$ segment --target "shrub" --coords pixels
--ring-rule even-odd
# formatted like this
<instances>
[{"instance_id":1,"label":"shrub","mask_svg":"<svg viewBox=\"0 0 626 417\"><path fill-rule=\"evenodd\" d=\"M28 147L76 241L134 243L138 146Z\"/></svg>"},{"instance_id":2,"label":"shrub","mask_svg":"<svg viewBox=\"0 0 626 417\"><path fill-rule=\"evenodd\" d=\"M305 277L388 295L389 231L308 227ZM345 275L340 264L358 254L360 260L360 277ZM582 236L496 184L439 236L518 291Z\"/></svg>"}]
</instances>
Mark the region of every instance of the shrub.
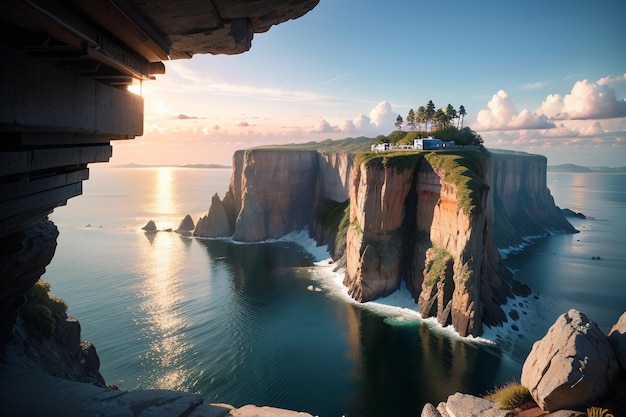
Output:
<instances>
[{"instance_id":1,"label":"shrub","mask_svg":"<svg viewBox=\"0 0 626 417\"><path fill-rule=\"evenodd\" d=\"M451 255L443 248L434 248L435 254L426 266L427 273L426 276L426 285L431 286L435 284L440 280L444 278L448 269L452 267L453 260Z\"/></svg>"},{"instance_id":2,"label":"shrub","mask_svg":"<svg viewBox=\"0 0 626 417\"><path fill-rule=\"evenodd\" d=\"M528 389L515 381L511 381L503 385L488 393L485 397L489 400L497 403L502 409L513 409L528 403L535 403Z\"/></svg>"},{"instance_id":3,"label":"shrub","mask_svg":"<svg viewBox=\"0 0 626 417\"><path fill-rule=\"evenodd\" d=\"M457 185L457 198L460 209L467 214L478 214L480 210L479 198L481 193L480 192L488 189L486 182L480 177L478 167L487 156L478 152L431 152L425 155L426 158L435 171L441 171L444 175L444 180Z\"/></svg>"},{"instance_id":4,"label":"shrub","mask_svg":"<svg viewBox=\"0 0 626 417\"><path fill-rule=\"evenodd\" d=\"M53 335L56 329L57 319L56 317L65 315L68 307L66 302L59 298L50 295L50 284L40 280L25 294L26 302L20 310L21 315L28 321L32 323L43 335L49 337Z\"/></svg>"},{"instance_id":5,"label":"shrub","mask_svg":"<svg viewBox=\"0 0 626 417\"><path fill-rule=\"evenodd\" d=\"M56 321L50 309L45 306L40 304L30 305L26 304L21 310L22 315L25 319L33 324L44 336L49 337L53 335L56 329Z\"/></svg>"}]
</instances>

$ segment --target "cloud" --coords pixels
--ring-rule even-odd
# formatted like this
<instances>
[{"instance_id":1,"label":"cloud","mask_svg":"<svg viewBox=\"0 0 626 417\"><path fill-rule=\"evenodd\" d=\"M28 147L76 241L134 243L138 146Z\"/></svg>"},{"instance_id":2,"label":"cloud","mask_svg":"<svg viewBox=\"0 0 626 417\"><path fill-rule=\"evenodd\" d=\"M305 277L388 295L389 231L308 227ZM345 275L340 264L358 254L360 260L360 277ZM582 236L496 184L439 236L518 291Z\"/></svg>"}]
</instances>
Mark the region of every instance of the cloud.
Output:
<instances>
[{"instance_id":1,"label":"cloud","mask_svg":"<svg viewBox=\"0 0 626 417\"><path fill-rule=\"evenodd\" d=\"M370 115L371 122L377 127L385 128L392 130L396 121L398 114L394 112L390 103L386 101L381 101L375 108L371 110Z\"/></svg>"},{"instance_id":2,"label":"cloud","mask_svg":"<svg viewBox=\"0 0 626 417\"><path fill-rule=\"evenodd\" d=\"M349 134L355 134L372 137L382 134L387 134L393 130L398 113L394 112L391 104L386 101L381 101L371 110L369 116L361 114L350 120L346 120L339 131Z\"/></svg>"},{"instance_id":3,"label":"cloud","mask_svg":"<svg viewBox=\"0 0 626 417\"><path fill-rule=\"evenodd\" d=\"M625 74L615 77L609 77L611 76L604 77L599 80L598 80L597 84L602 85L613 85L622 82L626 82L626 73L623 73Z\"/></svg>"},{"instance_id":4,"label":"cloud","mask_svg":"<svg viewBox=\"0 0 626 417\"><path fill-rule=\"evenodd\" d=\"M499 90L488 103L488 109L480 110L477 116L477 124L473 127L477 130L508 130L531 129L546 129L555 127L555 125L549 121L546 116L536 114L525 109L518 113L517 109L514 103L510 98L507 92L503 90Z\"/></svg>"},{"instance_id":5,"label":"cloud","mask_svg":"<svg viewBox=\"0 0 626 417\"><path fill-rule=\"evenodd\" d=\"M551 83L551 81L539 81L541 82L528 83L521 86L520 87L521 89L526 90L534 90L543 88L549 86Z\"/></svg>"},{"instance_id":6,"label":"cloud","mask_svg":"<svg viewBox=\"0 0 626 417\"><path fill-rule=\"evenodd\" d=\"M626 117L626 100L616 100L615 90L610 85L622 79L606 77L594 83L584 80L576 82L570 93L562 97L558 94L552 94L547 96L538 110L539 113L553 120L575 120L606 119Z\"/></svg>"},{"instance_id":7,"label":"cloud","mask_svg":"<svg viewBox=\"0 0 626 417\"><path fill-rule=\"evenodd\" d=\"M196 116L190 116L181 113L177 116L172 116L172 118L182 120L194 119L198 119L198 117Z\"/></svg>"},{"instance_id":8,"label":"cloud","mask_svg":"<svg viewBox=\"0 0 626 417\"><path fill-rule=\"evenodd\" d=\"M239 127L247 127L252 126L247 122L243 121L239 123L236 125Z\"/></svg>"},{"instance_id":9,"label":"cloud","mask_svg":"<svg viewBox=\"0 0 626 417\"><path fill-rule=\"evenodd\" d=\"M310 132L325 133L330 133L339 131L339 130L338 126L334 126L330 124L327 120L323 119L319 119L319 120L310 130Z\"/></svg>"}]
</instances>

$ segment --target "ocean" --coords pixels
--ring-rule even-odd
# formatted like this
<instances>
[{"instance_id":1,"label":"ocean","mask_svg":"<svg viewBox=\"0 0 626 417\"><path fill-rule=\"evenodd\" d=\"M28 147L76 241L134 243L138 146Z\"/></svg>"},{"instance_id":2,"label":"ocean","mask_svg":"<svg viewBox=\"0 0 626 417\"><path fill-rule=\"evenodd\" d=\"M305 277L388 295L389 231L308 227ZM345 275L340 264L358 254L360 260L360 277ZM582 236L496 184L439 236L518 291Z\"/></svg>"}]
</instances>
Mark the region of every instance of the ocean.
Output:
<instances>
[{"instance_id":1,"label":"ocean","mask_svg":"<svg viewBox=\"0 0 626 417\"><path fill-rule=\"evenodd\" d=\"M56 254L43 278L52 285L52 294L69 302L69 314L81 320L82 337L94 343L101 360L101 371L107 382L123 389L156 388L184 390L200 394L206 402L266 405L293 409L324 417L417 416L426 402L437 403L456 391L479 395L510 380L519 380L522 365L534 341L541 338L559 315L574 307L584 312L606 332L626 308L626 176L606 174L548 174L548 183L557 204L594 218L570 220L580 233L534 239L521 251L504 253L506 265L534 291L528 298L512 300L506 310L521 317L500 328L487 330L483 338L460 338L451 329L438 327L432 320L421 320L406 290L401 290L387 299L360 305L350 300L332 268L323 262L323 248L314 248L306 233L294 234L285 239L259 244L238 244L224 240L195 239L170 232L147 234L140 228L153 219L160 229L176 229L187 213L195 220L207 213L212 194L222 195L227 190L231 169L148 168L119 168L91 165L91 180L84 182L84 193L50 215L60 231Z\"/></svg>"}]
</instances>

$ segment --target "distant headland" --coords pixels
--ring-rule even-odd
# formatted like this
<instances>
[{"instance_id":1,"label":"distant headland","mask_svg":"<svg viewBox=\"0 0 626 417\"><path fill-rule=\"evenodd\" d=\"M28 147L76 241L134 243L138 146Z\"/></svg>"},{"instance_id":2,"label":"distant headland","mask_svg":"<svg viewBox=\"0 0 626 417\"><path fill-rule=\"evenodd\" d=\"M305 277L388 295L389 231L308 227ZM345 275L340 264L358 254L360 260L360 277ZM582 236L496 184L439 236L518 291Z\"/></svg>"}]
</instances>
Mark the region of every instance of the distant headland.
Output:
<instances>
[{"instance_id":1,"label":"distant headland","mask_svg":"<svg viewBox=\"0 0 626 417\"><path fill-rule=\"evenodd\" d=\"M607 173L626 174L626 166L618 167L589 167L572 164L562 164L558 165L554 165L552 166L548 165L547 170L548 173Z\"/></svg>"},{"instance_id":2,"label":"distant headland","mask_svg":"<svg viewBox=\"0 0 626 417\"><path fill-rule=\"evenodd\" d=\"M126 163L128 164L116 165L112 165L111 168L179 168L202 169L231 169L231 165L211 164L196 164L174 165L168 165L152 164L148 165L133 163Z\"/></svg>"}]
</instances>

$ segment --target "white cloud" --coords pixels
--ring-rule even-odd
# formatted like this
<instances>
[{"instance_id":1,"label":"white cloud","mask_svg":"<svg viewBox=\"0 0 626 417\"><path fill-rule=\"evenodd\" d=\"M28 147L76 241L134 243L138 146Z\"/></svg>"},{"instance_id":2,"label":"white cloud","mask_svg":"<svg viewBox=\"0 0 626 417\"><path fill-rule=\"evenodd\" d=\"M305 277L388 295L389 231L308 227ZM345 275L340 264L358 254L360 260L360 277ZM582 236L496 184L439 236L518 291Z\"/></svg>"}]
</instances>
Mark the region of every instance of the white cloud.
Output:
<instances>
[{"instance_id":1,"label":"white cloud","mask_svg":"<svg viewBox=\"0 0 626 417\"><path fill-rule=\"evenodd\" d=\"M340 130L345 133L362 135L372 137L382 134L387 134L393 130L398 113L394 112L390 103L386 101L382 101L375 106L370 112L369 117L363 114L357 116L351 120L346 120Z\"/></svg>"},{"instance_id":2,"label":"white cloud","mask_svg":"<svg viewBox=\"0 0 626 417\"><path fill-rule=\"evenodd\" d=\"M604 77L599 80L598 80L597 84L602 85L613 85L622 82L626 82L626 72L622 75L614 77L609 77L611 76Z\"/></svg>"},{"instance_id":3,"label":"white cloud","mask_svg":"<svg viewBox=\"0 0 626 417\"><path fill-rule=\"evenodd\" d=\"M333 126L326 120L322 118L310 129L310 132L325 133L330 133L339 131L339 130L338 126Z\"/></svg>"},{"instance_id":4,"label":"white cloud","mask_svg":"<svg viewBox=\"0 0 626 417\"><path fill-rule=\"evenodd\" d=\"M551 81L539 81L541 82L536 82L524 84L525 85L520 86L521 89L526 90L534 90L543 88L549 86L551 83Z\"/></svg>"},{"instance_id":5,"label":"white cloud","mask_svg":"<svg viewBox=\"0 0 626 417\"><path fill-rule=\"evenodd\" d=\"M487 109L480 110L477 116L477 124L473 127L477 130L508 130L531 129L545 129L555 127L553 123L549 122L545 116L536 114L525 109L518 113L517 109L514 103L510 98L507 92L503 90L499 90L492 98L489 102Z\"/></svg>"},{"instance_id":6,"label":"white cloud","mask_svg":"<svg viewBox=\"0 0 626 417\"><path fill-rule=\"evenodd\" d=\"M580 134L586 136L590 136L597 135L601 134L605 132L602 126L599 122L595 122L595 123L589 125L585 128L581 130L580 129Z\"/></svg>"},{"instance_id":7,"label":"white cloud","mask_svg":"<svg viewBox=\"0 0 626 417\"><path fill-rule=\"evenodd\" d=\"M606 119L626 117L626 101L616 99L615 91L609 84L616 82L617 78L606 77L594 83L587 80L578 81L573 87L570 93L562 97L558 94L554 94L548 95L539 108L538 113L555 120L569 120Z\"/></svg>"},{"instance_id":8,"label":"white cloud","mask_svg":"<svg viewBox=\"0 0 626 417\"><path fill-rule=\"evenodd\" d=\"M375 126L392 130L396 121L398 114L394 112L390 103L386 101L381 101L375 108L371 110L370 114L370 118L372 122Z\"/></svg>"}]
</instances>

